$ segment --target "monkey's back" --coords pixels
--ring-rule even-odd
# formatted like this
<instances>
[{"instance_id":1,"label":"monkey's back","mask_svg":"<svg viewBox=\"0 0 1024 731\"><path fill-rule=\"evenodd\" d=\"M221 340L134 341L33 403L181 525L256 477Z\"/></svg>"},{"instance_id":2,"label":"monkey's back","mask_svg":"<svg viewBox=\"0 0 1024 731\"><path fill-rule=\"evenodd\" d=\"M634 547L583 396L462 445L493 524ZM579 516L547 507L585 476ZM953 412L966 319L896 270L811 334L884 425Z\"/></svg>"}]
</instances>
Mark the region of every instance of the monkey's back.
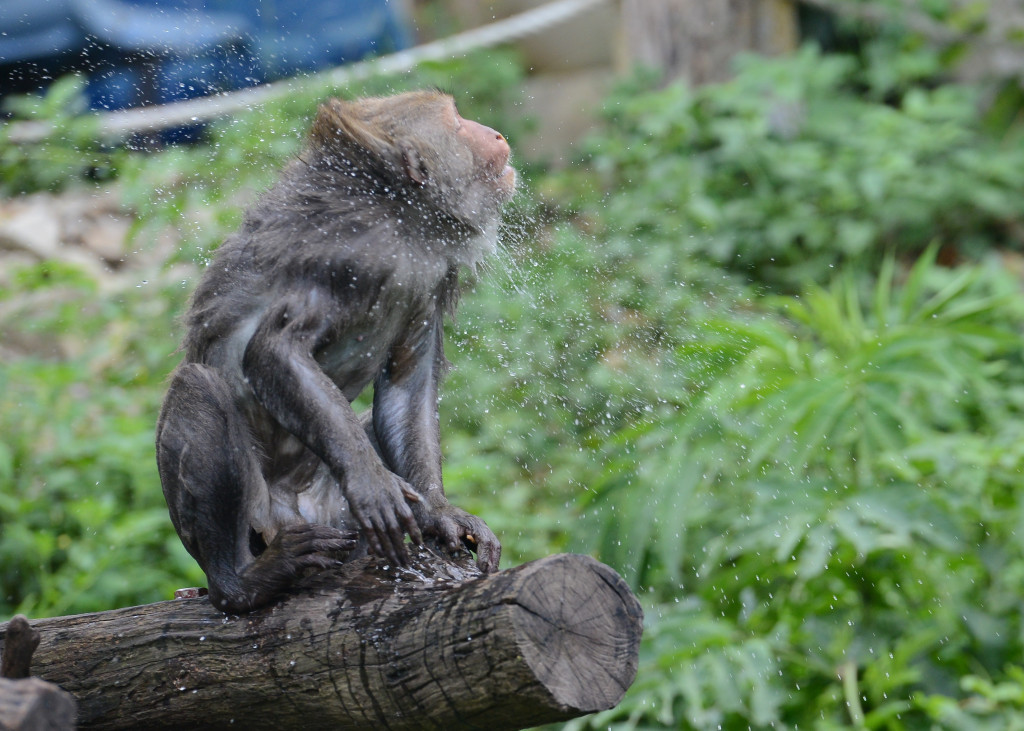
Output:
<instances>
[{"instance_id":1,"label":"monkey's back","mask_svg":"<svg viewBox=\"0 0 1024 731\"><path fill-rule=\"evenodd\" d=\"M219 370L238 392L246 388L241 366L246 346L269 307L287 300L303 314L324 320L326 338L317 356L325 371L353 399L381 368L392 343L407 329L432 316L438 307L450 312L457 298L458 260L444 253L450 248L458 258L468 244L466 231L442 233L436 217L418 200L401 200L364 181L339 186L337 171L316 171L297 163L288 168L280 181L247 211L240 229L218 249L195 290L186 318L185 361L207 364Z\"/></svg>"}]
</instances>

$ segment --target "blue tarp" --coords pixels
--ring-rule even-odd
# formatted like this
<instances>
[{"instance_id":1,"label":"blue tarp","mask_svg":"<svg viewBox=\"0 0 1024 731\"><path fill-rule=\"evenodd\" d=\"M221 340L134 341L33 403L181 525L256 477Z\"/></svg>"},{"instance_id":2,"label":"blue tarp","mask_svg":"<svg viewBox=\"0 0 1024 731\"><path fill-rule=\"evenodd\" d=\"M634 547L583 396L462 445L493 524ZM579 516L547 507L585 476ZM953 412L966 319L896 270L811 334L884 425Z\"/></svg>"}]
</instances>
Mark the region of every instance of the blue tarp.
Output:
<instances>
[{"instance_id":1,"label":"blue tarp","mask_svg":"<svg viewBox=\"0 0 1024 731\"><path fill-rule=\"evenodd\" d=\"M410 39L401 4L387 0L0 0L0 69L29 64L40 77L54 77L73 68L88 75L88 96L92 108L118 108L198 96L326 67L407 47Z\"/></svg>"}]
</instances>

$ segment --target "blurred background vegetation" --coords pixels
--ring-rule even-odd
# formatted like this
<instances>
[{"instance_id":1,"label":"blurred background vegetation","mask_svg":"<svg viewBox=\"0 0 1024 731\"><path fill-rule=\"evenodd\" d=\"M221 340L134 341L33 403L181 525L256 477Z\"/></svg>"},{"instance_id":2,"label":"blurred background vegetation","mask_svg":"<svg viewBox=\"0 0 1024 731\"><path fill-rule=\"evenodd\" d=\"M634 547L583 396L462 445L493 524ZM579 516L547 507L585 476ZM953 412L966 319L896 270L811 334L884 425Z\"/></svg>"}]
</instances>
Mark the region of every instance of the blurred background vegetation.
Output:
<instances>
[{"instance_id":1,"label":"blurred background vegetation","mask_svg":"<svg viewBox=\"0 0 1024 731\"><path fill-rule=\"evenodd\" d=\"M488 270L470 278L459 316L447 333L453 367L441 399L446 485L455 502L485 518L504 542L505 567L566 549L590 553L622 573L645 603L646 627L637 682L617 709L568 724L570 728L1024 729L1024 361L1021 348L1024 323L1024 99L1015 78L966 78L958 72L965 54L905 27L838 19L831 40L776 57L738 56L727 80L697 85L640 72L620 81L570 165L524 164L523 189L508 215L503 251ZM7 259L0 282L0 620L20 611L37 618L169 599L175 588L205 581L170 526L155 470L153 426L181 332L179 317L207 254L238 223L240 210L295 151L318 99L337 91L306 82L287 99L212 125L202 144L143 151L95 143L88 120L73 116L80 83L68 78L39 98L11 102L14 116L50 120L58 132L36 145L14 144L0 127L0 191L12 201L37 193L112 197L130 219L129 247L101 273L62 258ZM343 90L348 95L435 84L455 91L462 113L506 131L513 145L529 128L519 109L526 68L515 52L488 52ZM980 22L953 3L929 2L928 18L952 32Z\"/></svg>"}]
</instances>

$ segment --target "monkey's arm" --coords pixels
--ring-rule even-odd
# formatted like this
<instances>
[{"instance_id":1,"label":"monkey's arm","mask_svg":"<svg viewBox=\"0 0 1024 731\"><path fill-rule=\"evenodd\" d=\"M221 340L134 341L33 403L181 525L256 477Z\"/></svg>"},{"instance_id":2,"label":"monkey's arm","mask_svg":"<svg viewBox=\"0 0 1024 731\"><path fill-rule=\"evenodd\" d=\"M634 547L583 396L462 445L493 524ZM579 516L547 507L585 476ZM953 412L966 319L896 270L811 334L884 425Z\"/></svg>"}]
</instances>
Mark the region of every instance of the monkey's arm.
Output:
<instances>
[{"instance_id":1,"label":"monkey's arm","mask_svg":"<svg viewBox=\"0 0 1024 731\"><path fill-rule=\"evenodd\" d=\"M443 363L442 313L438 311L424 325L393 348L386 367L374 382L373 426L382 454L390 468L411 484L422 498L413 508L424 534L437 536L451 551L465 545L476 551L478 564L486 573L497 570L501 549L500 543L484 521L450 504L443 493L438 412L438 382Z\"/></svg>"},{"instance_id":2,"label":"monkey's arm","mask_svg":"<svg viewBox=\"0 0 1024 731\"><path fill-rule=\"evenodd\" d=\"M265 312L244 351L242 370L256 398L278 423L298 438L325 463L342 486L351 510L373 552L397 562L404 562L407 555L403 540L406 531L416 544L423 540L408 501L419 501L419 496L382 464L345 395L323 371L313 356L329 330L333 303L328 295L315 289L282 297Z\"/></svg>"}]
</instances>

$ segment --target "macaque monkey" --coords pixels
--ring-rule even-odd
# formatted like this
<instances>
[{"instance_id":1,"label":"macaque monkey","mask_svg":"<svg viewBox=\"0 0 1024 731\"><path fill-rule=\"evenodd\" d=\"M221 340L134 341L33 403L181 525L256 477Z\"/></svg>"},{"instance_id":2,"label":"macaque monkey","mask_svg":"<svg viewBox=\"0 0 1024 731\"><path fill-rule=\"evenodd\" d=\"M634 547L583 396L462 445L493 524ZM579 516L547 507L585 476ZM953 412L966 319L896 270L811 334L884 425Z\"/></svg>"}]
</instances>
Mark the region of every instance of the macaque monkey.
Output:
<instances>
[{"instance_id":1,"label":"macaque monkey","mask_svg":"<svg viewBox=\"0 0 1024 731\"><path fill-rule=\"evenodd\" d=\"M157 463L172 521L185 546L206 573L212 605L228 613L242 613L272 602L309 568L324 568L366 550L400 565L408 560L406 533L416 545L429 538L447 549L472 548L483 572L497 571L501 544L482 520L450 504L443 491L438 413L438 382L445 368L442 322L458 301L458 270L474 266L495 247L502 205L513 196L516 180L507 143L500 133L460 116L451 96L432 90L351 101L334 99L320 107L304 150L246 213L239 231L222 243L199 283L187 311L183 361L172 375L157 427ZM373 408L357 415L350 404L372 382Z\"/></svg>"}]
</instances>

